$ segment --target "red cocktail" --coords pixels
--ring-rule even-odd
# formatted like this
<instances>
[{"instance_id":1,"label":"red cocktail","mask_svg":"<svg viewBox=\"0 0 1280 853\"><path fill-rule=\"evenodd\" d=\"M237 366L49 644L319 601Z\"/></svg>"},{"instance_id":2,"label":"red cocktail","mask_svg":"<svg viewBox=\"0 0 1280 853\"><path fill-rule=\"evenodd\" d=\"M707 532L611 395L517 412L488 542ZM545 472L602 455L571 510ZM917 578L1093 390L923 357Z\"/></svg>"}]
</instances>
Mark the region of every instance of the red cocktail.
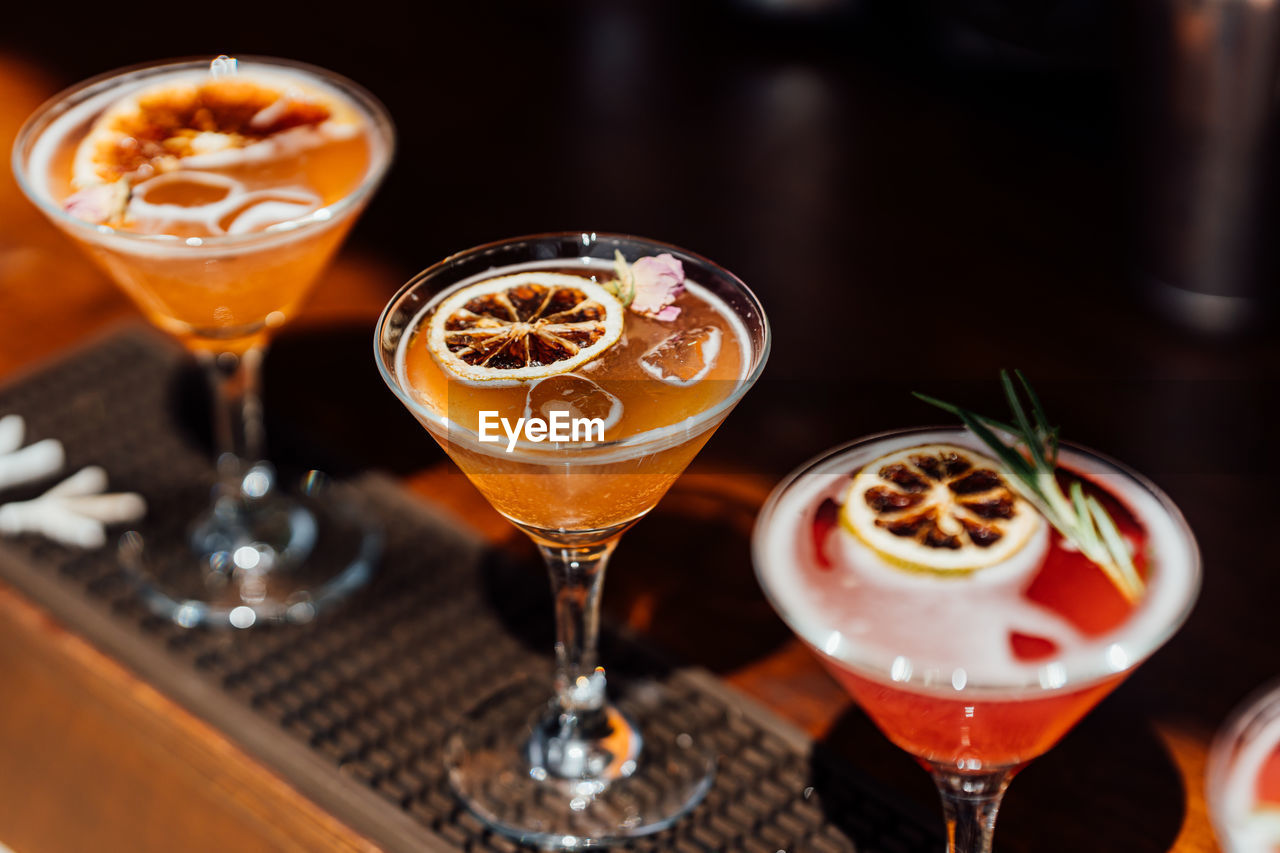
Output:
<instances>
[{"instance_id":1,"label":"red cocktail","mask_svg":"<svg viewBox=\"0 0 1280 853\"><path fill-rule=\"evenodd\" d=\"M1207 783L1209 803L1218 837L1227 853L1277 853L1280 849L1280 685L1272 684L1235 714L1216 739L1211 751Z\"/></svg>"},{"instance_id":2,"label":"red cocktail","mask_svg":"<svg viewBox=\"0 0 1280 853\"><path fill-rule=\"evenodd\" d=\"M1199 586L1199 563L1195 542L1176 508L1155 487L1117 464L1083 449L1063 448L1057 458L1058 483L1107 509L1141 587L1121 588L1038 511L1012 474L966 429L932 429L883 434L839 448L802 469L776 490L759 520L754 545L757 574L776 609L890 739L919 759L932 772L942 790L955 850L987 850L999 797L1015 771L1058 741L1093 706L1171 635L1187 616Z\"/></svg>"}]
</instances>

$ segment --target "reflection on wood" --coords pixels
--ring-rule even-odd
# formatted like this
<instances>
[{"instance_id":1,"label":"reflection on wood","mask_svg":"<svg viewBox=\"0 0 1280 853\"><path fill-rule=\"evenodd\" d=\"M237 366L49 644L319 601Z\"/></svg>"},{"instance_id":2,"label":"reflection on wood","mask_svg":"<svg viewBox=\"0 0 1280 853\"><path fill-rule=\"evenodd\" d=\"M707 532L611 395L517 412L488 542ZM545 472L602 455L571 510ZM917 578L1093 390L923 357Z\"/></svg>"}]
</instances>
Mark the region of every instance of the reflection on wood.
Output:
<instances>
[{"instance_id":1,"label":"reflection on wood","mask_svg":"<svg viewBox=\"0 0 1280 853\"><path fill-rule=\"evenodd\" d=\"M0 702L0 819L7 844L24 853L48 851L301 851L311 850L370 851L376 848L334 820L214 731L63 628L7 588L0 588L0 672L4 672L4 702Z\"/></svg>"}]
</instances>

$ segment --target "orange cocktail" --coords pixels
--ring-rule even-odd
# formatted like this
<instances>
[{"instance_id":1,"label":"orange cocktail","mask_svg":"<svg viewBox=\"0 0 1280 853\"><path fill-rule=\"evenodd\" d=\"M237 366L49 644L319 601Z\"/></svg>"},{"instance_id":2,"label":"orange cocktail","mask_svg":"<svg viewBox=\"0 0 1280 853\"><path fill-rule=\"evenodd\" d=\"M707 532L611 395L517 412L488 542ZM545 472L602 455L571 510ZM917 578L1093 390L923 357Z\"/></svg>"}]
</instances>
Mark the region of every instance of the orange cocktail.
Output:
<instances>
[{"instance_id":1,"label":"orange cocktail","mask_svg":"<svg viewBox=\"0 0 1280 853\"><path fill-rule=\"evenodd\" d=\"M391 152L384 125L352 95L308 68L271 62L222 60L212 73L206 62L144 68L91 83L58 101L19 142L20 176L27 193L125 289L152 321L196 349L241 352L262 341L264 332L289 318L347 233L366 197L370 174L380 174Z\"/></svg>"},{"instance_id":2,"label":"orange cocktail","mask_svg":"<svg viewBox=\"0 0 1280 853\"><path fill-rule=\"evenodd\" d=\"M467 710L444 750L450 783L461 800L492 829L521 841L547 847L591 847L618 843L666 828L705 796L714 770L714 755L700 738L670 729L643 732L609 697L596 650L604 569L623 532L651 509L761 373L769 348L769 330L758 302L740 281L711 262L675 247L628 236L577 232L531 236L478 247L446 259L415 278L390 302L379 323L374 346L382 378L492 504L534 539L549 570L556 608L556 676L550 702L544 689L508 685ZM642 690L648 702L664 701L661 686L647 683Z\"/></svg>"},{"instance_id":3,"label":"orange cocktail","mask_svg":"<svg viewBox=\"0 0 1280 853\"><path fill-rule=\"evenodd\" d=\"M598 357L569 374L557 373L524 383L467 383L448 373L429 350L427 330L437 310L425 309L402 341L398 366L401 382L413 399L448 423L425 421L466 475L500 512L529 529L609 530L628 523L649 511L712 434L715 424L697 425L698 416L722 403L745 378L751 355L746 329L719 297L692 283L671 304L680 311L675 321L663 321L631 312L625 316L625 335ZM489 411L489 424L506 419L510 428L522 417L545 415L556 409L602 420L601 444L628 441L647 433L651 437L636 448L567 448L529 442L523 435L513 450L505 429L500 442L479 442L480 413ZM607 284L616 278L611 260L573 266L519 265L500 271L501 276L532 269L566 276L566 282L583 275Z\"/></svg>"},{"instance_id":4,"label":"orange cocktail","mask_svg":"<svg viewBox=\"0 0 1280 853\"><path fill-rule=\"evenodd\" d=\"M213 384L218 481L214 504L194 521L180 572L137 535L121 553L154 609L183 625L210 623L247 627L263 620L305 621L355 588L368 575L374 538L341 510L316 499L316 488L295 498L281 494L272 466L262 461L263 436L257 377L269 331L291 317L367 203L389 164L395 138L385 109L356 85L327 71L281 60L220 58L208 61L159 63L106 75L68 90L45 104L21 130L14 151L14 173L29 198L112 277L154 324L176 336L207 367ZM207 484L190 484L207 495Z\"/></svg>"}]
</instances>

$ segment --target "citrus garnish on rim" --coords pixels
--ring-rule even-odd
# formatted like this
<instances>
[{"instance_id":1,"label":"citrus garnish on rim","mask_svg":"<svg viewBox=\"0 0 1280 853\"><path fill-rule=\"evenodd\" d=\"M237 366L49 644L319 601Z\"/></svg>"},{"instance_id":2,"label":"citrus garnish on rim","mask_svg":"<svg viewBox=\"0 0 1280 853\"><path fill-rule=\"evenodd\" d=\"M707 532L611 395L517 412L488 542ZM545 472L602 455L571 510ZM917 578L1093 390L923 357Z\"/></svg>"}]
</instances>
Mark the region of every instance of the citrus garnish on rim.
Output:
<instances>
[{"instance_id":1,"label":"citrus garnish on rim","mask_svg":"<svg viewBox=\"0 0 1280 853\"><path fill-rule=\"evenodd\" d=\"M870 547L896 563L911 568L942 573L965 573L1001 563L1025 546L1042 522L1036 510L1008 486L995 461L970 449L946 444L932 444L895 451L867 464L855 474L840 511L843 524Z\"/></svg>"},{"instance_id":2,"label":"citrus garnish on rim","mask_svg":"<svg viewBox=\"0 0 1280 853\"><path fill-rule=\"evenodd\" d=\"M1057 478L1059 428L1050 425L1038 396L1020 371L1013 371L1032 410L1029 414L1008 371L1000 370L1001 381L1015 424L1007 424L917 392L916 397L953 414L1002 461L1001 470L1009 474L1016 489L1029 500L1050 524L1101 569L1130 602L1136 601L1144 590L1145 580L1137 571L1130 548L1108 511L1097 497L1086 493L1079 478L1071 482L1069 494L1064 494ZM1011 442L998 435L996 430L1010 436Z\"/></svg>"},{"instance_id":3,"label":"citrus garnish on rim","mask_svg":"<svg viewBox=\"0 0 1280 853\"><path fill-rule=\"evenodd\" d=\"M527 381L569 372L597 357L619 340L624 326L623 307L619 299L597 283L581 276L547 272L523 272L482 281L465 287L445 299L431 316L428 333L428 349L449 374L470 382Z\"/></svg>"}]
</instances>

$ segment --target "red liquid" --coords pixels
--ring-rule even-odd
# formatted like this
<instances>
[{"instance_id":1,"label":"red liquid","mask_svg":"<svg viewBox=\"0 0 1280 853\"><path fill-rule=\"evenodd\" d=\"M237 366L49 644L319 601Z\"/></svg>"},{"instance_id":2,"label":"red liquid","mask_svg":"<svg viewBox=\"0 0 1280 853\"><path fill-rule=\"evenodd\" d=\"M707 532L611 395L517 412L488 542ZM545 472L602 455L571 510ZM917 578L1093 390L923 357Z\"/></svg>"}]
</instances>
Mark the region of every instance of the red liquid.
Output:
<instances>
[{"instance_id":1,"label":"red liquid","mask_svg":"<svg viewBox=\"0 0 1280 853\"><path fill-rule=\"evenodd\" d=\"M1269 756L1259 772L1256 784L1256 793L1258 806L1280 808L1280 747L1277 747Z\"/></svg>"},{"instance_id":2,"label":"red liquid","mask_svg":"<svg viewBox=\"0 0 1280 853\"><path fill-rule=\"evenodd\" d=\"M1057 612L1088 636L1099 636L1117 628L1132 614L1134 607L1119 591L1103 571L1076 551L1063 549L1061 537L1055 530L1052 534L1052 545L1043 564L1025 592L1026 598L1039 603ZM1133 559L1138 574L1145 579L1147 575L1145 552L1146 532L1122 503L1096 485L1085 481L1085 491L1097 497L1107 510L1122 534L1137 545ZM1068 478L1062 478L1064 493L1069 482Z\"/></svg>"},{"instance_id":3,"label":"red liquid","mask_svg":"<svg viewBox=\"0 0 1280 853\"><path fill-rule=\"evenodd\" d=\"M1055 689L1024 688L1003 690L993 698L985 698L982 690L927 692L861 673L826 655L817 653L822 662L890 739L919 758L970 771L1020 765L1048 750L1106 695L1123 681L1126 671L1076 687L1068 686ZM1022 590L1022 597L1055 612L1087 637L1101 636L1120 627L1135 609L1101 570L1076 550L1063 547L1062 537L1053 531L1048 551ZM1134 561L1139 574L1146 577L1145 530L1122 504L1095 484L1086 482L1086 491L1095 494L1107 508L1123 534L1137 545ZM1047 661L1059 653L1056 643L1046 638L1011 630L1007 636L1014 658L1031 663ZM851 535L830 523L825 501L814 513L810 531L820 547L828 537ZM832 571L824 547L817 549L818 571ZM1277 760L1275 786L1280 800L1280 764ZM975 607L974 620L983 619L980 607Z\"/></svg>"},{"instance_id":4,"label":"red liquid","mask_svg":"<svg viewBox=\"0 0 1280 853\"><path fill-rule=\"evenodd\" d=\"M821 655L829 670L891 741L919 758L967 770L1020 765L1045 752L1062 738L1083 716L1124 679L1123 673L1079 690L1035 691L1026 698L1007 701L981 700L977 695L957 700L890 686L863 677Z\"/></svg>"}]
</instances>

